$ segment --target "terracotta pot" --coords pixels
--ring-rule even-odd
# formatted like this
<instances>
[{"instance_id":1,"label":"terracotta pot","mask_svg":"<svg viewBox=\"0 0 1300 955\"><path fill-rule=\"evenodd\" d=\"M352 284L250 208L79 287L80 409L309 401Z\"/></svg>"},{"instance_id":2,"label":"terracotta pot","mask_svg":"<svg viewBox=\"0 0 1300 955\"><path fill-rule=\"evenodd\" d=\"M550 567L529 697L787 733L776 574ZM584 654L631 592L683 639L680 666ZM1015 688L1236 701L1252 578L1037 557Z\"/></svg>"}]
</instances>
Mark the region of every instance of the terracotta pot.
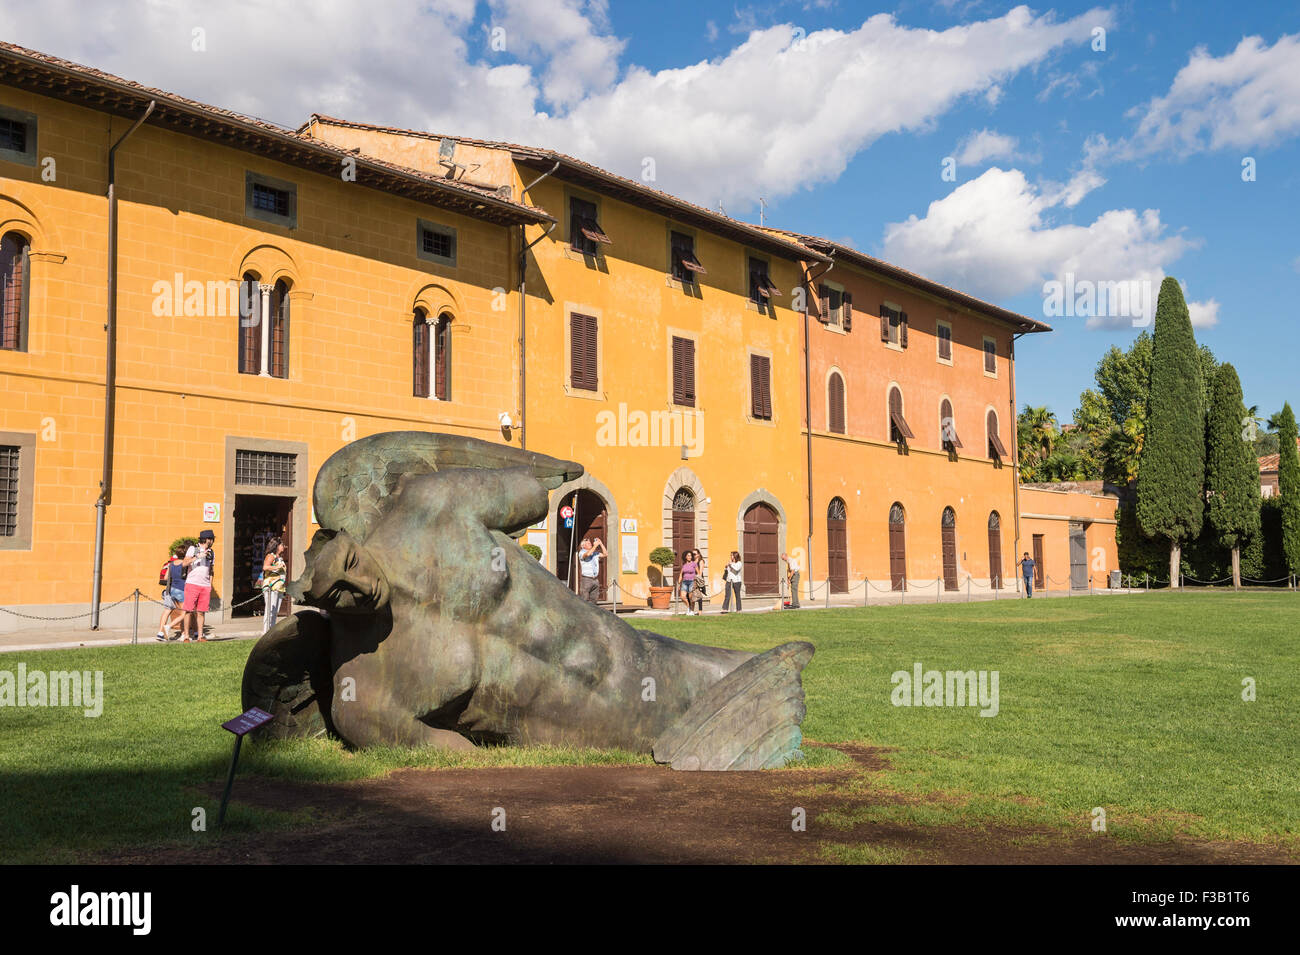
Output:
<instances>
[{"instance_id":1,"label":"terracotta pot","mask_svg":"<svg viewBox=\"0 0 1300 955\"><path fill-rule=\"evenodd\" d=\"M672 587L650 586L650 605L652 609L667 609L669 606L673 589Z\"/></svg>"}]
</instances>

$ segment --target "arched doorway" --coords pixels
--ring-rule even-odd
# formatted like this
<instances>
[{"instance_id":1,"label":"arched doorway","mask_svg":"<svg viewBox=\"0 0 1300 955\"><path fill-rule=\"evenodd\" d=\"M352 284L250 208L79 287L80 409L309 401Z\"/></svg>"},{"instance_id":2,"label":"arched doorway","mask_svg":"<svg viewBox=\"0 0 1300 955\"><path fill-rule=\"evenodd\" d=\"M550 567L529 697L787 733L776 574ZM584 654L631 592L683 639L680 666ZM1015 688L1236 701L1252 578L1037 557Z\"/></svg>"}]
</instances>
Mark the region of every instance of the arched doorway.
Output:
<instances>
[{"instance_id":1,"label":"arched doorway","mask_svg":"<svg viewBox=\"0 0 1300 955\"><path fill-rule=\"evenodd\" d=\"M832 593L848 593L847 518L845 502L840 497L834 497L830 502L827 513L827 534L828 582Z\"/></svg>"},{"instance_id":2,"label":"arched doorway","mask_svg":"<svg viewBox=\"0 0 1300 955\"><path fill-rule=\"evenodd\" d=\"M901 504L896 502L890 507L889 518L889 549L891 588L896 591L904 591L906 581L905 532L905 513Z\"/></svg>"},{"instance_id":3,"label":"arched doorway","mask_svg":"<svg viewBox=\"0 0 1300 955\"><path fill-rule=\"evenodd\" d=\"M694 549L696 545L696 498L691 489L684 487L678 489L673 498L672 511L672 547L674 554L673 572L675 581L680 580L681 556L686 549Z\"/></svg>"},{"instance_id":4,"label":"arched doorway","mask_svg":"<svg viewBox=\"0 0 1300 955\"><path fill-rule=\"evenodd\" d=\"M779 519L774 509L766 503L755 503L744 512L743 537L744 585L746 593L752 595L776 595L779 591Z\"/></svg>"},{"instance_id":5,"label":"arched doorway","mask_svg":"<svg viewBox=\"0 0 1300 955\"><path fill-rule=\"evenodd\" d=\"M555 573L572 589L576 588L579 571L577 564L578 545L584 537L600 538L610 556L600 561L600 588L599 599L606 600L608 560L618 558L611 546L608 530L608 510L604 499L597 493L589 489L581 489L561 496L557 502L553 516L556 523ZM574 510L573 527L568 529L559 512L566 506L572 506Z\"/></svg>"},{"instance_id":6,"label":"arched doorway","mask_svg":"<svg viewBox=\"0 0 1300 955\"><path fill-rule=\"evenodd\" d=\"M945 590L954 591L958 589L956 547L955 520L955 510L949 506L943 510L941 518L943 574Z\"/></svg>"},{"instance_id":7,"label":"arched doorway","mask_svg":"<svg viewBox=\"0 0 1300 955\"><path fill-rule=\"evenodd\" d=\"M1002 564L1000 530L1000 517L997 511L991 511L988 522L989 562L990 568L990 584L993 589L1002 589Z\"/></svg>"}]
</instances>

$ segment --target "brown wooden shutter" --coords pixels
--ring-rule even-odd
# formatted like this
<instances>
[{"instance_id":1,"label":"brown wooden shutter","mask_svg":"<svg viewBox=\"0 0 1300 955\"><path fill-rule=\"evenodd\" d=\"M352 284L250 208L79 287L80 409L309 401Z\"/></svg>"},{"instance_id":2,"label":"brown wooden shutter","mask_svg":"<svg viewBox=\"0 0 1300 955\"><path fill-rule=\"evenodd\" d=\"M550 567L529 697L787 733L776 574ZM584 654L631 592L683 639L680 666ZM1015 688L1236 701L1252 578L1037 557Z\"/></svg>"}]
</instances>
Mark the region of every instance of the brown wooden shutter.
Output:
<instances>
[{"instance_id":1,"label":"brown wooden shutter","mask_svg":"<svg viewBox=\"0 0 1300 955\"><path fill-rule=\"evenodd\" d=\"M818 320L825 325L830 322L830 289L824 284L819 284L818 288L819 308Z\"/></svg>"},{"instance_id":2,"label":"brown wooden shutter","mask_svg":"<svg viewBox=\"0 0 1300 955\"><path fill-rule=\"evenodd\" d=\"M289 310L288 287L282 281L276 283L270 297L271 345L271 354L269 364L269 371L272 377L288 378Z\"/></svg>"},{"instance_id":3,"label":"brown wooden shutter","mask_svg":"<svg viewBox=\"0 0 1300 955\"><path fill-rule=\"evenodd\" d=\"M413 357L413 395L417 397L428 397L429 392L428 339L427 341L428 327L422 312L416 312L413 321L413 337L412 341Z\"/></svg>"},{"instance_id":4,"label":"brown wooden shutter","mask_svg":"<svg viewBox=\"0 0 1300 955\"><path fill-rule=\"evenodd\" d=\"M846 291L842 293L842 326L845 332L851 331L852 323L852 297L850 292Z\"/></svg>"},{"instance_id":5,"label":"brown wooden shutter","mask_svg":"<svg viewBox=\"0 0 1300 955\"><path fill-rule=\"evenodd\" d=\"M829 429L832 433L845 434L845 404L844 384L840 374L832 374L829 383Z\"/></svg>"},{"instance_id":6,"label":"brown wooden shutter","mask_svg":"<svg viewBox=\"0 0 1300 955\"><path fill-rule=\"evenodd\" d=\"M2 243L3 263L0 267L0 348L16 350L23 348L23 306L26 293L26 267L28 260L26 245L15 232L4 235Z\"/></svg>"},{"instance_id":7,"label":"brown wooden shutter","mask_svg":"<svg viewBox=\"0 0 1300 955\"><path fill-rule=\"evenodd\" d=\"M241 311L239 316L240 362L239 372L249 374L259 374L261 365L261 300L259 285L255 279L246 274L240 286L240 295ZM251 306L246 314L241 310L246 306Z\"/></svg>"},{"instance_id":8,"label":"brown wooden shutter","mask_svg":"<svg viewBox=\"0 0 1300 955\"><path fill-rule=\"evenodd\" d=\"M908 348L908 318L906 312L900 312L900 316L899 320L900 326L900 344L902 348Z\"/></svg>"},{"instance_id":9,"label":"brown wooden shutter","mask_svg":"<svg viewBox=\"0 0 1300 955\"><path fill-rule=\"evenodd\" d=\"M693 407L695 403L695 381L694 340L674 336L672 340L673 350L673 403Z\"/></svg>"},{"instance_id":10,"label":"brown wooden shutter","mask_svg":"<svg viewBox=\"0 0 1300 955\"><path fill-rule=\"evenodd\" d=\"M772 410L770 390L770 362L766 356L751 355L751 374L752 416L758 419L769 420L772 415Z\"/></svg>"},{"instance_id":11,"label":"brown wooden shutter","mask_svg":"<svg viewBox=\"0 0 1300 955\"><path fill-rule=\"evenodd\" d=\"M880 311L880 320L881 340L888 343L890 336L890 310L885 306L881 304Z\"/></svg>"},{"instance_id":12,"label":"brown wooden shutter","mask_svg":"<svg viewBox=\"0 0 1300 955\"><path fill-rule=\"evenodd\" d=\"M571 386L576 389L593 391L597 390L597 324L596 317L574 313L571 316L570 338L571 342Z\"/></svg>"},{"instance_id":13,"label":"brown wooden shutter","mask_svg":"<svg viewBox=\"0 0 1300 955\"><path fill-rule=\"evenodd\" d=\"M439 318L433 329L435 349L435 386L434 397L443 400L449 400L450 357L450 319L444 315Z\"/></svg>"}]
</instances>

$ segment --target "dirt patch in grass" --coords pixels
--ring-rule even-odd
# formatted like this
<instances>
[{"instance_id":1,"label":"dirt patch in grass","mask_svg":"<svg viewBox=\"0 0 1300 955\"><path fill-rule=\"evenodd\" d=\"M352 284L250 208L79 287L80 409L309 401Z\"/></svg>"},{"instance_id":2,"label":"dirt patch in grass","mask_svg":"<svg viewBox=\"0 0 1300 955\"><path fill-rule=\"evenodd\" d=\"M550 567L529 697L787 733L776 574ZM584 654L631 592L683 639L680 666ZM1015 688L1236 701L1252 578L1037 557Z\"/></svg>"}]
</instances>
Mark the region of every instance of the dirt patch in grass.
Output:
<instances>
[{"instance_id":1,"label":"dirt patch in grass","mask_svg":"<svg viewBox=\"0 0 1300 955\"><path fill-rule=\"evenodd\" d=\"M142 847L105 853L88 860L110 863L504 863L1025 863L1273 863L1298 861L1282 848L1238 842L1199 842L1177 839L1157 844L1121 843L1102 834L1067 836L1048 828L917 826L884 821L855 823L841 828L817 823L819 815L901 803L905 797L861 786L863 774L886 768L885 750L846 744L835 747L851 758L850 767L755 773L682 773L652 766L567 766L400 770L380 778L337 784L318 784L266 778L242 778L236 784L233 804L309 814L316 821L309 828L253 832L232 825L205 845ZM807 832L792 830L795 808L806 812ZM219 788L205 795L219 799Z\"/></svg>"}]
</instances>

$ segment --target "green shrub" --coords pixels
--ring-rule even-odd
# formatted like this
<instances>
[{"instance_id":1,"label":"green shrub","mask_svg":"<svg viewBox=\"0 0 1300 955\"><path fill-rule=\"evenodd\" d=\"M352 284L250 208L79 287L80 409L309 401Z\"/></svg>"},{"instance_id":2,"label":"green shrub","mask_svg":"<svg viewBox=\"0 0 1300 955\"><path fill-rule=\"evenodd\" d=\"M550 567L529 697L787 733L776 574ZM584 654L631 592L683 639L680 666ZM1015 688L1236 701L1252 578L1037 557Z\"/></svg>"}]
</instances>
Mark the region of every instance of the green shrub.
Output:
<instances>
[{"instance_id":1,"label":"green shrub","mask_svg":"<svg viewBox=\"0 0 1300 955\"><path fill-rule=\"evenodd\" d=\"M530 555L536 560L540 561L542 557L542 549L536 545L529 543L522 544L522 549Z\"/></svg>"}]
</instances>

